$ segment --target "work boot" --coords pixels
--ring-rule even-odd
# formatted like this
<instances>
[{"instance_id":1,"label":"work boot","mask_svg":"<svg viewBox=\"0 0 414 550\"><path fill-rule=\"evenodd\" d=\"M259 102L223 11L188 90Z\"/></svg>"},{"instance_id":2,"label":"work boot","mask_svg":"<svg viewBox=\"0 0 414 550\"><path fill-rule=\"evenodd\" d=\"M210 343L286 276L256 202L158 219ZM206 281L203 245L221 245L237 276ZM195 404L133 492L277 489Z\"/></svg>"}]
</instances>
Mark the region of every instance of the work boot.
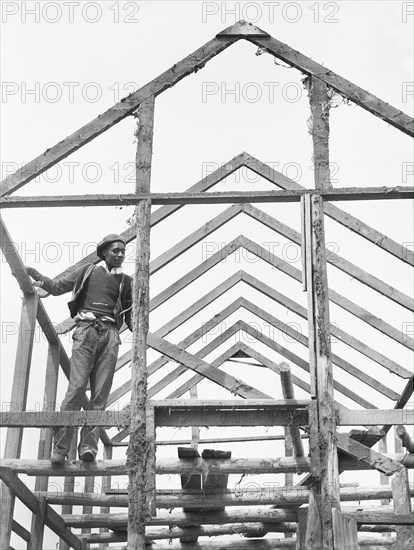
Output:
<instances>
[{"instance_id":1,"label":"work boot","mask_svg":"<svg viewBox=\"0 0 414 550\"><path fill-rule=\"evenodd\" d=\"M57 465L63 465L65 461L66 457L65 454L62 453L57 451L54 451L50 457L50 460L52 464Z\"/></svg>"},{"instance_id":2,"label":"work boot","mask_svg":"<svg viewBox=\"0 0 414 550\"><path fill-rule=\"evenodd\" d=\"M80 460L87 462L91 462L95 461L95 454L90 450L84 450L79 456Z\"/></svg>"}]
</instances>

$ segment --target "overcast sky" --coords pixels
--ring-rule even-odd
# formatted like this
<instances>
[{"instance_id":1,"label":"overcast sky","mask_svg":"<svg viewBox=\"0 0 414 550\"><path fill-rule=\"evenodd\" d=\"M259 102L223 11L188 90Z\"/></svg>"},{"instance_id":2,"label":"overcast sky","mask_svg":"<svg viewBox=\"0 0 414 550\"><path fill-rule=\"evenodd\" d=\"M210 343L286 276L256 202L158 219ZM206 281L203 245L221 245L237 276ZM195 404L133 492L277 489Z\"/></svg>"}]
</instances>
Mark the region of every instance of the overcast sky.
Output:
<instances>
[{"instance_id":1,"label":"overcast sky","mask_svg":"<svg viewBox=\"0 0 414 550\"><path fill-rule=\"evenodd\" d=\"M413 106L413 2L159 2L153 1L113 2L6 2L2 2L1 74L2 88L1 168L3 178L112 106L127 94L150 81L239 19L249 20L269 34L412 116ZM249 42L240 41L156 99L152 189L160 192L183 191L244 150L308 188L313 187L311 136L308 132L309 103L300 72L260 52ZM406 135L365 111L336 97L331 114L331 162L333 186L344 187L413 185L412 141ZM6 210L2 215L25 263L52 277L91 251L104 234L126 230L133 207ZM135 121L131 116L18 191L17 195L62 195L96 193L129 193L134 191ZM151 297L241 233L300 269L300 251L284 239L242 214L152 277ZM306 297L299 284L249 254L240 253L214 269L151 315L152 332L235 272L241 268L306 306ZM413 282L408 266L328 220L325 233L329 248L407 294L412 294ZM1 399L4 404L10 400L21 292L4 259L1 264ZM408 201L380 201L336 204L413 251L412 204ZM330 286L412 337L414 322L406 310L332 267L328 272ZM187 206L152 231L152 260L230 205ZM255 291L238 285L167 337L176 344L241 294L306 334L306 323ZM409 351L333 305L330 320L409 369L413 369ZM405 382L337 341L335 351L400 394ZM276 374L232 363L225 370L279 399L282 394ZM46 349L42 336L34 356L27 408L35 408L43 393ZM213 339L241 317L306 359L306 349L270 328L252 314L237 312L209 338ZM244 170L216 186L214 190L271 190L273 185ZM393 407L393 402L335 368L335 378L382 409ZM299 231L300 227L299 205L255 205ZM66 296L44 301L52 320L57 323L68 316ZM230 398L230 394L205 381L198 387L202 398ZM278 363L283 358L242 335L235 335L230 344L240 339ZM33 457L38 435L24 438L22 457ZM258 448L233 447L233 456L258 456ZM129 246L125 268L129 274L133 269L133 245ZM129 366L116 376L114 387L125 381L130 374ZM157 398L165 397L191 375L186 375ZM212 361L230 346L228 342L206 358ZM358 405L337 394L338 401L353 409ZM307 373L292 364L292 371L308 381ZM274 449L263 445L259 455L274 455ZM170 366L154 375L154 383L174 367ZM208 337L189 348L192 353L204 346ZM63 397L67 382L60 381L59 400ZM18 538L12 542L16 549L23 548ZM70 354L70 337L63 338ZM296 389L298 397L307 397L303 391ZM158 355L150 351L150 362Z\"/></svg>"}]
</instances>

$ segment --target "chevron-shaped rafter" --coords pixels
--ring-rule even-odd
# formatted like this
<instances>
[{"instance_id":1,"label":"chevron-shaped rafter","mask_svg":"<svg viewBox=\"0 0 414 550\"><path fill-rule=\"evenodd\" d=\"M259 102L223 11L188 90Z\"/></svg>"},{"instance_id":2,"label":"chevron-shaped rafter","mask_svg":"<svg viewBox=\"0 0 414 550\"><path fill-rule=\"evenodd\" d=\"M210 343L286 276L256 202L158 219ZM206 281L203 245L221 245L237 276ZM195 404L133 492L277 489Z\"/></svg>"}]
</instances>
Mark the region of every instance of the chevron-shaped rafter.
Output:
<instances>
[{"instance_id":1,"label":"chevron-shaped rafter","mask_svg":"<svg viewBox=\"0 0 414 550\"><path fill-rule=\"evenodd\" d=\"M173 86L183 78L205 66L208 61L239 40L244 38L304 73L316 77L344 96L408 135L414 136L413 119L385 102L285 44L271 37L260 29L244 21L240 21L218 34L209 42L176 64L171 68L135 92L125 98L108 110L45 152L5 179L1 184L0 196L4 196L12 193L128 116L133 114L141 103Z\"/></svg>"}]
</instances>

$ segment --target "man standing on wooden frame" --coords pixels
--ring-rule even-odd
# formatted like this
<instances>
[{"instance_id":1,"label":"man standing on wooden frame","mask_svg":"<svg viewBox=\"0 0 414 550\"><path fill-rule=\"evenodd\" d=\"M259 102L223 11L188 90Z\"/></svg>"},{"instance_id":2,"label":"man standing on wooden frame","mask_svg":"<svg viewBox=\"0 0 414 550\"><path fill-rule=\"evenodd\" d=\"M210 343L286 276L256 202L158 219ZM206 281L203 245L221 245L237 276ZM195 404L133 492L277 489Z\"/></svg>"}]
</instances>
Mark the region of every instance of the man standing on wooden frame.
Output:
<instances>
[{"instance_id":1,"label":"man standing on wooden frame","mask_svg":"<svg viewBox=\"0 0 414 550\"><path fill-rule=\"evenodd\" d=\"M55 296L73 291L72 298L68 304L72 317L76 322L76 328L73 334L73 341L69 385L67 392L61 407L61 411L80 411L89 379L91 392L89 410L104 410L110 393L120 344L119 330L124 321L131 331L132 295L132 278L122 272L122 266L125 256L125 241L119 234L109 234L97 246L97 255L106 263L102 265L86 264L61 278L50 279L31 267L26 267L27 273L36 281L35 285ZM53 452L50 458L52 464L60 465L64 463L68 453L74 431L74 427L61 427L54 430L54 443ZM89 462L94 461L97 453L100 428L82 427L78 449L80 459Z\"/></svg>"}]
</instances>

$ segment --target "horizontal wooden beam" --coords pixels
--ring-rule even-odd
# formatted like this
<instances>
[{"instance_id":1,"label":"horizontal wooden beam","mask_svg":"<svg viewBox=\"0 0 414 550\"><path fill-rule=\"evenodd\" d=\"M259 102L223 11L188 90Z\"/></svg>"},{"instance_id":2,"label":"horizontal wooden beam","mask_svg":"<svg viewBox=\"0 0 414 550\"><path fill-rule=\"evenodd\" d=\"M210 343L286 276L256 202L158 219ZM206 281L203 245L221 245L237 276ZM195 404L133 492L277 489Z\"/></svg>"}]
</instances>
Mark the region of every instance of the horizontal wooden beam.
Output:
<instances>
[{"instance_id":1,"label":"horizontal wooden beam","mask_svg":"<svg viewBox=\"0 0 414 550\"><path fill-rule=\"evenodd\" d=\"M308 189L300 190L272 191L259 191L243 192L239 191L196 193L183 192L169 193L152 193L150 197L153 205L215 204L230 203L284 203L299 202L302 195L321 195L326 201L390 200L414 199L414 191L412 187L397 186L390 187L338 188L323 190ZM15 208L74 207L111 206L119 205L124 206L133 205L149 197L142 194L92 194L90 195L56 196L16 196L4 197L0 203L0 208L5 209Z\"/></svg>"},{"instance_id":2,"label":"horizontal wooden beam","mask_svg":"<svg viewBox=\"0 0 414 550\"><path fill-rule=\"evenodd\" d=\"M355 410L350 410L342 409L337 411L338 417L338 425L345 426L377 426L383 424L397 425L401 424L414 425L414 410L410 409L401 409L381 410L377 409Z\"/></svg>"},{"instance_id":3,"label":"horizontal wooden beam","mask_svg":"<svg viewBox=\"0 0 414 550\"><path fill-rule=\"evenodd\" d=\"M165 404L168 400L156 405L156 425L163 426L226 425L230 426L239 425L263 426L272 425L286 425L289 419L300 425L307 425L307 408L310 400L257 400L256 404L262 402L264 406L247 405L243 406L244 401L237 401L234 405L226 406L226 401L220 402L212 402L204 401L199 405L182 400L182 405L171 399L171 405ZM127 413L115 411L88 411L42 412L23 411L19 412L0 412L0 427L41 427L64 426L80 426L87 425L101 427L123 426L127 423ZM337 408L338 425L345 426L377 426L381 424L408 425L414 425L414 411L409 409L397 409L385 410L375 409L353 410Z\"/></svg>"},{"instance_id":4,"label":"horizontal wooden beam","mask_svg":"<svg viewBox=\"0 0 414 550\"><path fill-rule=\"evenodd\" d=\"M398 514L383 512L372 512L368 513L360 512L344 512L344 515L353 519L359 524L373 524L396 525L414 525L414 514Z\"/></svg>"},{"instance_id":5,"label":"horizontal wooden beam","mask_svg":"<svg viewBox=\"0 0 414 550\"><path fill-rule=\"evenodd\" d=\"M244 507L243 509L229 508L221 512L215 512L211 511L207 514L202 512L189 512L185 513L177 510L167 511L159 509L156 516L149 519L148 524L150 528L154 526L175 526L181 528L196 525L202 525L207 522L211 524L227 524L237 522L261 522L268 523L297 522L297 513L295 510L279 509L269 509L268 507L260 506L258 507ZM128 513L113 513L109 514L95 514L67 515L63 516L67 526L79 528L80 527L92 528L97 527L107 527L117 529L123 529L127 523Z\"/></svg>"},{"instance_id":6,"label":"horizontal wooden beam","mask_svg":"<svg viewBox=\"0 0 414 550\"><path fill-rule=\"evenodd\" d=\"M156 474L161 475L182 475L199 474L206 475L211 468L216 472L222 474L239 474L296 473L310 471L310 457L277 457L271 458L225 459L227 460L214 459L214 465L210 459L196 459L190 462L178 459L157 459L156 464ZM125 459L103 461L99 460L89 464L82 461L67 461L61 466L54 466L47 460L15 459L4 459L1 464L1 468L7 468L16 473L32 476L73 477L100 476L115 476L126 475L128 471ZM401 453L383 455L386 459L395 461L409 469L414 469L414 454ZM341 468L353 470L365 470L371 467L367 462L359 462L346 457L341 457ZM388 491L387 485L381 488Z\"/></svg>"},{"instance_id":7,"label":"horizontal wooden beam","mask_svg":"<svg viewBox=\"0 0 414 550\"><path fill-rule=\"evenodd\" d=\"M177 508L212 509L222 506L239 506L276 505L281 508L296 505L301 505L307 503L309 499L309 489L294 487L280 487L277 482L273 484L269 483L261 487L257 486L253 487L249 484L244 488L241 483L238 490L219 490L208 495L201 494L196 491L192 495L189 490L184 494L182 489L158 490L156 494L156 508ZM128 490L124 489L107 489L106 494L98 493L67 493L58 491L48 492L37 492L36 495L44 496L50 504L64 504L98 506L128 507ZM362 488L354 487L341 489L341 500L352 502L358 502L364 500L378 500L382 498L390 498L391 489L386 486ZM211 520L207 514L204 518L203 523L210 523ZM414 496L414 488L411 483L410 491Z\"/></svg>"}]
</instances>

